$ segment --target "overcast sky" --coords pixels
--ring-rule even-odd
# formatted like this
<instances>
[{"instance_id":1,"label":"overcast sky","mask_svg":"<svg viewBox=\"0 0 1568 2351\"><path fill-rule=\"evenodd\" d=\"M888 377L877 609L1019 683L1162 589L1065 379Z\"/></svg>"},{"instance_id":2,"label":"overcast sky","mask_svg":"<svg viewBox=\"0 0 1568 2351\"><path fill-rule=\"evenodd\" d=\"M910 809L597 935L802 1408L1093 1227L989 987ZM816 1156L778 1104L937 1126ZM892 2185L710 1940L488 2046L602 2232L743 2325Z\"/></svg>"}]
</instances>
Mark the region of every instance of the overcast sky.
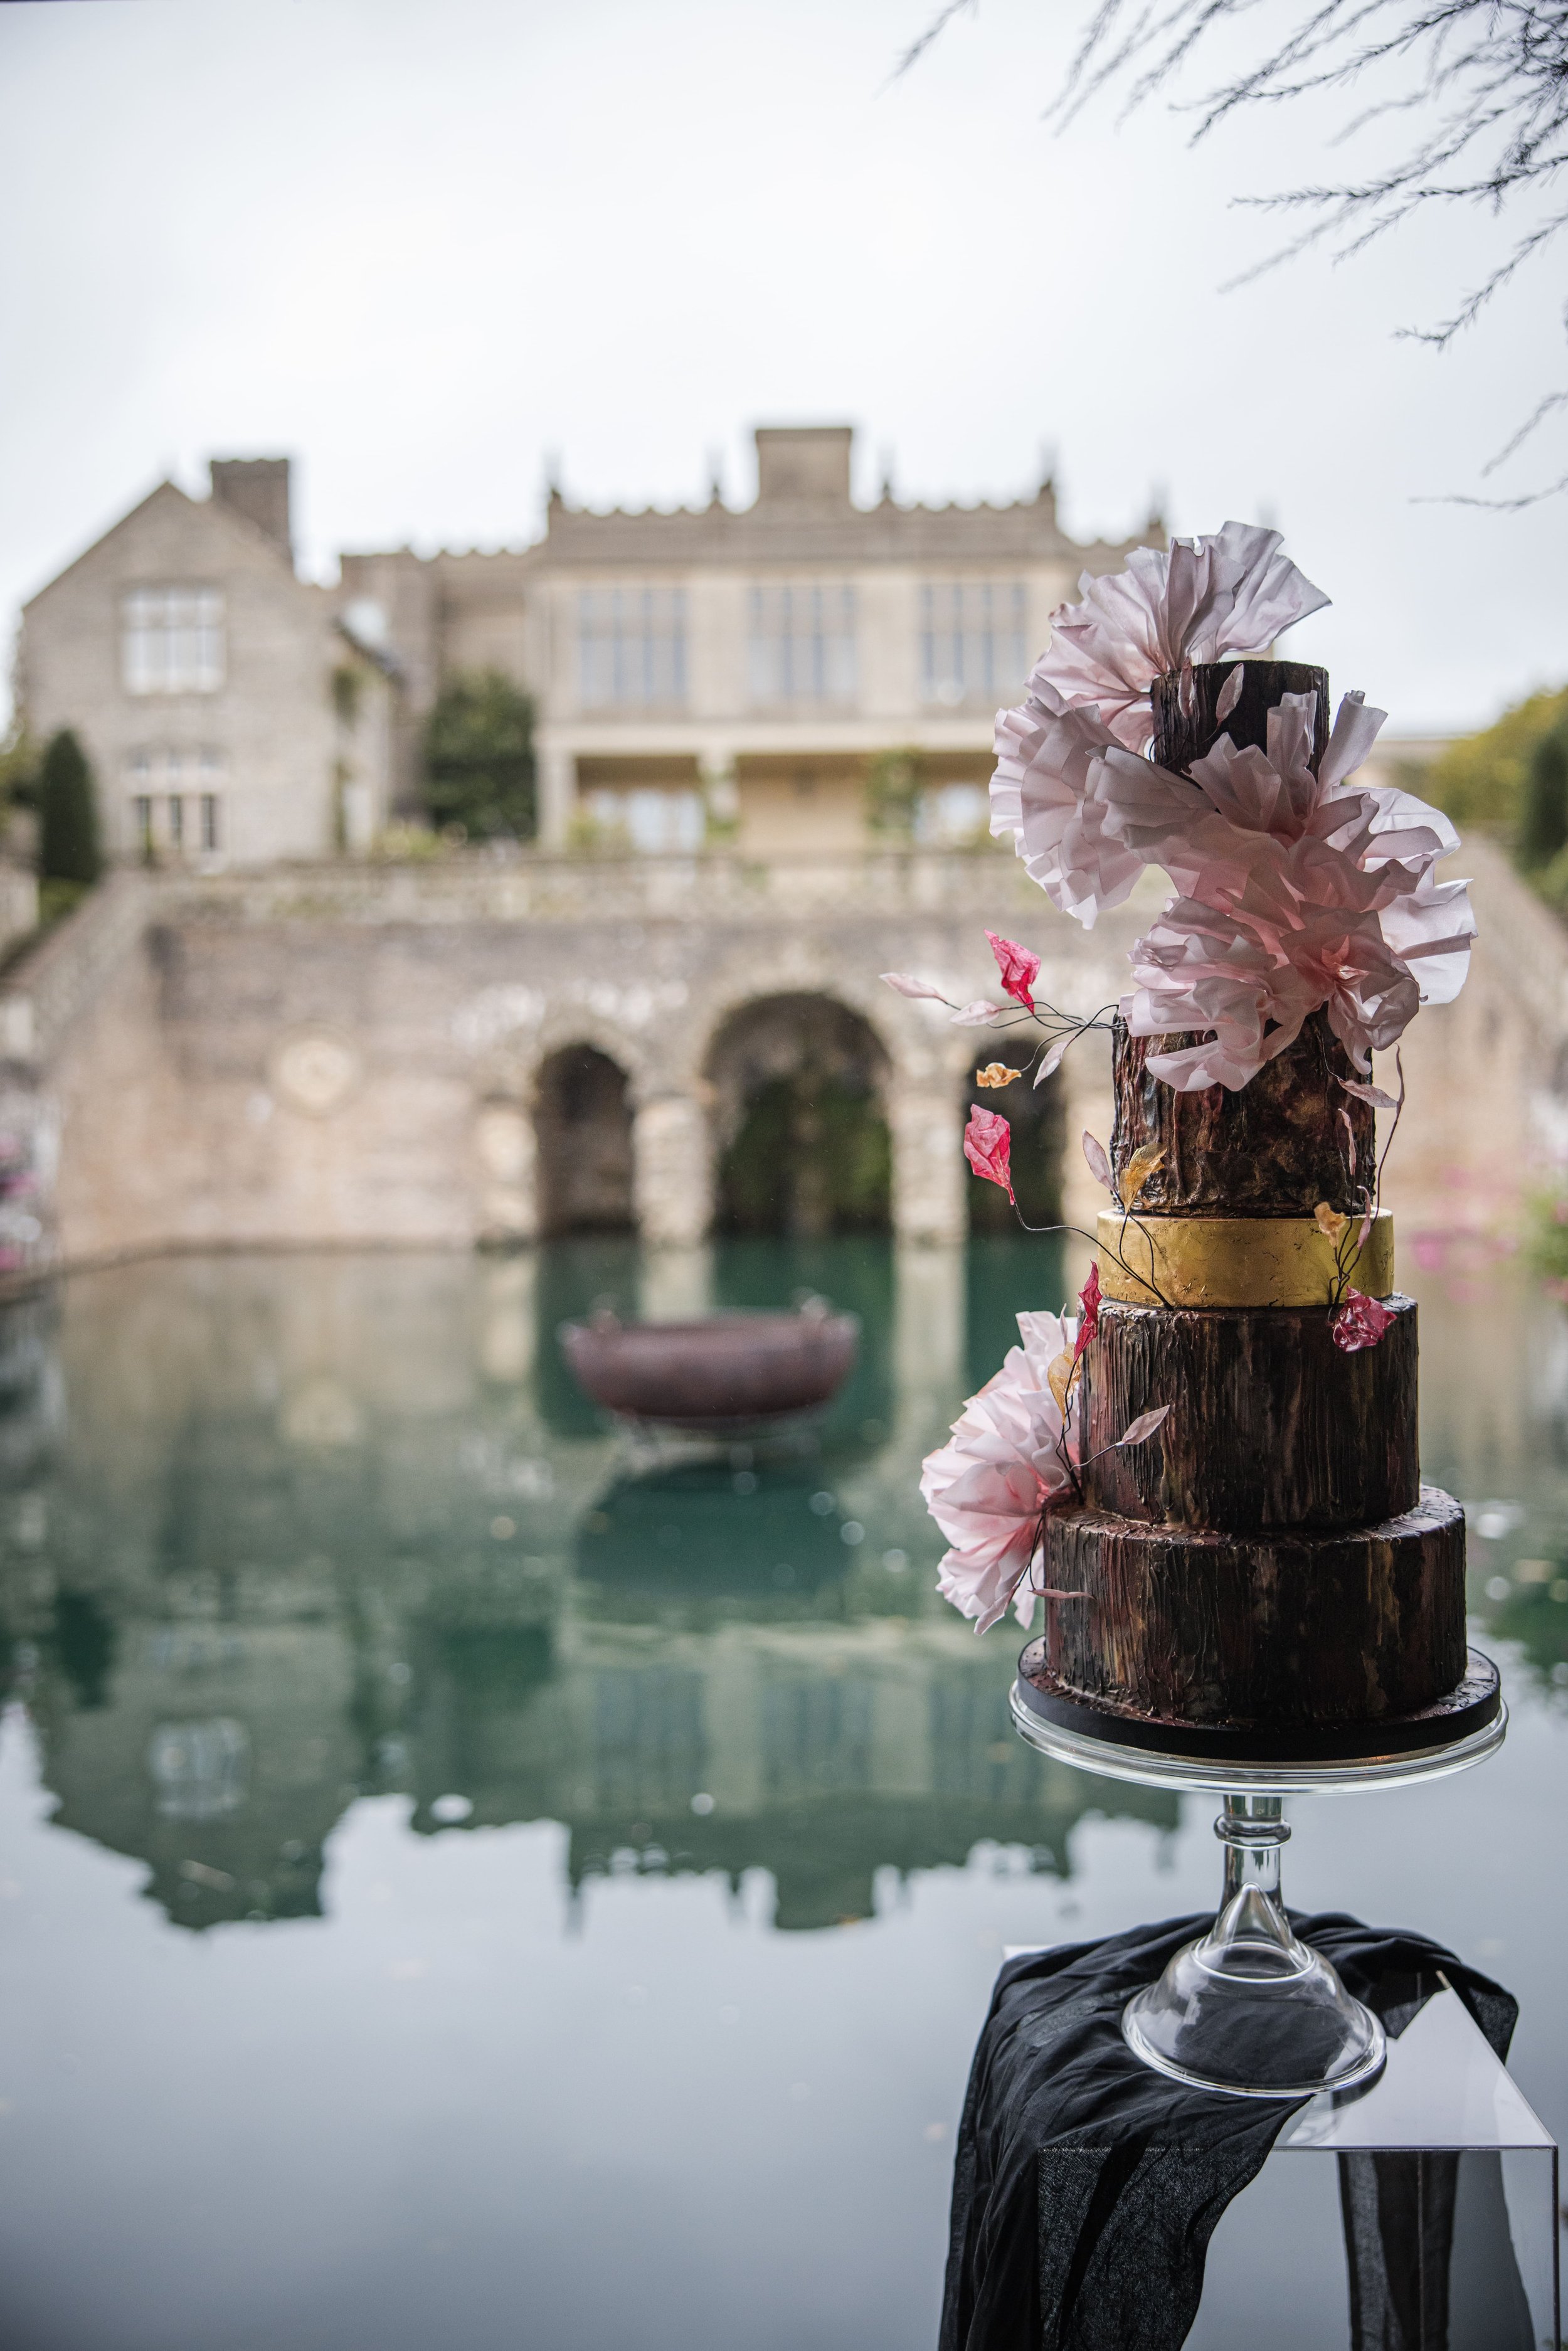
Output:
<instances>
[{"instance_id":1,"label":"overcast sky","mask_svg":"<svg viewBox=\"0 0 1568 2351\"><path fill-rule=\"evenodd\" d=\"M749 430L757 422L852 421L859 429L859 492L873 496L885 450L902 498L1008 498L1033 491L1042 446L1055 451L1066 527L1083 538L1128 532L1159 490L1173 529L1269 516L1335 604L1291 645L1391 710L1391 732L1477 725L1536 684L1568 679L1563 500L1507 517L1417 501L1477 487L1478 467L1563 369L1558 263L1538 263L1468 342L1441 359L1394 332L1443 312L1480 274L1494 232L1465 215L1422 221L1354 264L1307 259L1239 294L1218 288L1270 234L1228 199L1332 171L1309 124L1279 113L1190 152L1181 125L1152 110L1122 126L1105 105L1059 138L1040 122L1082 11L1068 0L981 0L904 79L889 73L934 6L929 0L78 0L0 8L0 318L4 322L0 607L15 608L166 473L200 490L207 455L292 454L303 564L328 579L340 549L522 544L538 530L545 461L553 452L573 500L637 505L701 498L715 452L732 503L750 497ZM1564 470L1550 443L1524 479Z\"/></svg>"}]
</instances>

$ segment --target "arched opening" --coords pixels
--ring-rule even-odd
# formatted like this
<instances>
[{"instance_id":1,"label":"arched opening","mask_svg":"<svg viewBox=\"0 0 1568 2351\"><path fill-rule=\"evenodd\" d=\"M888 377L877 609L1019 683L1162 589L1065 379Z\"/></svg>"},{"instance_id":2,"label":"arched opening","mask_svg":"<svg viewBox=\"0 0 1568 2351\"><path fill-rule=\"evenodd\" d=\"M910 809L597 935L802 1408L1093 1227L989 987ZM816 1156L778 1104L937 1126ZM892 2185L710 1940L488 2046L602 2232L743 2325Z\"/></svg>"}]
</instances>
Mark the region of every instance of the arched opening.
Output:
<instances>
[{"instance_id":1,"label":"arched opening","mask_svg":"<svg viewBox=\"0 0 1568 2351\"><path fill-rule=\"evenodd\" d=\"M626 1231L633 1227L632 1115L625 1072L612 1058L591 1047L578 1044L557 1051L544 1063L539 1075L536 1117L541 1231L547 1236Z\"/></svg>"},{"instance_id":2,"label":"arched opening","mask_svg":"<svg viewBox=\"0 0 1568 2351\"><path fill-rule=\"evenodd\" d=\"M1019 1214L1031 1227L1054 1224L1061 1215L1061 1160L1065 1132L1065 1107L1060 1074L1035 1087L1027 1071L1009 1086L988 1089L978 1087L976 1072L1004 1056L981 1049L965 1081L963 1106L966 1121L971 1106L977 1103L1005 1115L1011 1127L1010 1165L1019 1216L1001 1186L967 1172L967 1223L971 1236L1012 1236L1019 1234Z\"/></svg>"},{"instance_id":3,"label":"arched opening","mask_svg":"<svg viewBox=\"0 0 1568 2351\"><path fill-rule=\"evenodd\" d=\"M716 1220L720 1231L802 1238L889 1229L892 1151L880 1097L887 1057L866 1021L831 998L800 993L760 1000L734 1014L716 1036L706 1069L714 1092L718 1156Z\"/></svg>"}]
</instances>

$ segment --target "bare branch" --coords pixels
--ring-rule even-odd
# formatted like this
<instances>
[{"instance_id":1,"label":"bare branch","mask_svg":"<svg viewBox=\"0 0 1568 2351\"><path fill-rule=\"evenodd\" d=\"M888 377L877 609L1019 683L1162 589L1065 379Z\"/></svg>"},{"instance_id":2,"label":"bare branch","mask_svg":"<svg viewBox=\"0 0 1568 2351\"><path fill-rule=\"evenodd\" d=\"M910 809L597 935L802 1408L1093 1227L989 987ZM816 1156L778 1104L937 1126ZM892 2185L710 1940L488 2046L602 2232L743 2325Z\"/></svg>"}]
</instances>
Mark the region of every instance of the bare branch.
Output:
<instances>
[{"instance_id":1,"label":"bare branch","mask_svg":"<svg viewBox=\"0 0 1568 2351\"><path fill-rule=\"evenodd\" d=\"M1531 415L1508 442L1481 470L1481 478L1487 478L1519 450L1548 414L1568 403L1568 390L1559 390L1543 397Z\"/></svg>"},{"instance_id":2,"label":"bare branch","mask_svg":"<svg viewBox=\"0 0 1568 2351\"><path fill-rule=\"evenodd\" d=\"M1568 226L1560 177L1568 167L1568 0L1281 0L1253 62L1191 99L1173 95L1173 87L1217 28L1257 20L1260 0L1095 0L1046 120L1061 130L1106 91L1119 90L1121 120L1153 99L1192 119L1191 142L1203 141L1239 110L1356 90L1358 104L1325 138L1331 147L1391 131L1397 142L1364 176L1237 199L1246 207L1301 216L1306 225L1226 283L1232 291L1319 245L1346 261L1430 204L1481 206L1498 220L1512 205L1512 242L1447 319L1398 331L1443 350ZM1551 392L1483 472L1483 479L1511 457L1546 419L1568 405L1568 392ZM970 0L949 0L898 68L906 70ZM1450 501L1511 511L1560 493L1560 482L1516 499L1459 498Z\"/></svg>"},{"instance_id":3,"label":"bare branch","mask_svg":"<svg viewBox=\"0 0 1568 2351\"><path fill-rule=\"evenodd\" d=\"M945 4L926 28L901 56L883 87L887 88L908 72L937 39L955 16L977 8L977 0L945 0Z\"/></svg>"}]
</instances>

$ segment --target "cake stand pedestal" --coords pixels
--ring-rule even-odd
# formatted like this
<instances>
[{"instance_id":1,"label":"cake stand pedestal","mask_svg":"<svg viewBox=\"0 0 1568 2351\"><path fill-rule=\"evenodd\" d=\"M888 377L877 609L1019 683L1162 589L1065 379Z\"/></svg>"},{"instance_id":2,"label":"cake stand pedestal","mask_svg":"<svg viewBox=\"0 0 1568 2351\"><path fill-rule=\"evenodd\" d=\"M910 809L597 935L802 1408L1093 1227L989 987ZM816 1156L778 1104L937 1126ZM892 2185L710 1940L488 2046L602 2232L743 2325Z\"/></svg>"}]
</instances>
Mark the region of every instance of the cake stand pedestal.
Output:
<instances>
[{"instance_id":1,"label":"cake stand pedestal","mask_svg":"<svg viewBox=\"0 0 1568 2351\"><path fill-rule=\"evenodd\" d=\"M1286 1793L1348 1793L1448 1775L1485 1760L1503 1742L1507 1719L1494 1666L1473 1650L1465 1681L1444 1708L1356 1732L1324 1735L1301 1744L1364 1750L1359 1753L1290 1755L1287 1740L1256 1742L1249 1756L1242 1736L1134 1721L1052 1689L1037 1643L1025 1651L1011 1700L1015 1726L1027 1741L1047 1755L1103 1776L1191 1792L1218 1792L1224 1804L1214 1826L1226 1852L1221 1903L1210 1929L1177 1953L1158 1980L1134 1996L1123 2014L1123 2035L1142 2063L1205 2091L1248 2097L1298 2097L1365 2083L1381 2070L1385 2056L1383 2029L1373 2013L1346 1991L1332 1964L1294 1935L1281 1894L1281 1855L1291 1832L1282 1816Z\"/></svg>"}]
</instances>

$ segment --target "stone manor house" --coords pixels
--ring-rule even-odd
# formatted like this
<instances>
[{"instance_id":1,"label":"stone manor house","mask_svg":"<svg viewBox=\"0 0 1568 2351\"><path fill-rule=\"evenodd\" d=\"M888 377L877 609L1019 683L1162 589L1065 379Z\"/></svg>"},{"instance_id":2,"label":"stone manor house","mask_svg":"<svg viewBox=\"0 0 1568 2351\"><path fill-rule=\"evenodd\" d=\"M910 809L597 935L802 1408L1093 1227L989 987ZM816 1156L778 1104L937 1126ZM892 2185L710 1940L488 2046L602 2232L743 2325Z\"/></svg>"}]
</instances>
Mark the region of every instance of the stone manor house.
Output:
<instances>
[{"instance_id":1,"label":"stone manor house","mask_svg":"<svg viewBox=\"0 0 1568 2351\"><path fill-rule=\"evenodd\" d=\"M336 588L301 581L293 563L286 459L214 460L207 499L163 483L27 604L19 659L22 707L37 737L72 726L90 755L117 871L0 974L0 1275L172 1248L385 1243L454 1247L618 1229L654 1242L664 1308L700 1311L708 1233L883 1230L904 1242L955 1241L1008 1207L966 1169L960 1144L977 1067L997 1042L881 986L886 969L925 973L959 1002L995 984L985 926L1034 946L1046 999L1086 1012L1116 998L1157 887L1082 933L983 833L994 709L1017 694L1078 573L1120 568L1127 547L1072 544L1059 528L1051 483L1002 508L855 504L848 427L759 430L755 503L637 514L584 512L552 491L538 543L514 553L345 555ZM1444 1171L1424 1217L1447 1228L1516 1184L1558 1102L1568 990L1561 932L1485 842L1471 855L1482 941L1460 1001L1423 1017L1407 1056L1414 1107L1400 1139L1405 1168ZM444 680L495 667L535 697L542 841L512 856L371 857L390 820L418 809L421 726ZM1109 1118L1106 1040L1092 1035L1047 1087L1009 1090L1019 1197L1085 1225L1099 1199L1072 1137ZM894 751L913 827L879 834L868 821L867 778Z\"/></svg>"},{"instance_id":2,"label":"stone manor house","mask_svg":"<svg viewBox=\"0 0 1568 2351\"><path fill-rule=\"evenodd\" d=\"M111 853L212 872L364 852L392 818L419 810L419 730L444 681L461 672L499 669L536 700L541 845L686 853L722 841L749 856L851 852L865 841L865 763L880 750L910 752L916 837L933 845L967 843L983 831L993 711L1018 693L1079 572L1118 569L1128 546L1073 543L1060 528L1051 481L1015 505L965 507L853 502L850 426L758 429L756 502L662 511L592 513L549 491L543 536L519 551L345 554L336 589L300 580L293 566L287 459L214 460L205 501L165 481L26 604L18 658L19 703L36 737L73 726L93 762Z\"/></svg>"}]
</instances>

